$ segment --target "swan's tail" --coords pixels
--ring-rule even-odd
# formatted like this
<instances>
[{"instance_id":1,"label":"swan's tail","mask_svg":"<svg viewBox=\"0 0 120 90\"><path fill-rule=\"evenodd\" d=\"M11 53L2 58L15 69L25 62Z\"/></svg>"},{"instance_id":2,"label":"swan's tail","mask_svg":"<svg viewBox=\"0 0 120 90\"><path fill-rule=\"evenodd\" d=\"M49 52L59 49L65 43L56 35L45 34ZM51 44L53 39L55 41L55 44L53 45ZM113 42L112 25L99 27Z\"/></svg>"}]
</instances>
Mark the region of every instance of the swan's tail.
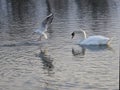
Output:
<instances>
[{"instance_id":1,"label":"swan's tail","mask_svg":"<svg viewBox=\"0 0 120 90\"><path fill-rule=\"evenodd\" d=\"M108 45L110 45L110 44L113 39L113 37L111 37L108 42Z\"/></svg>"}]
</instances>

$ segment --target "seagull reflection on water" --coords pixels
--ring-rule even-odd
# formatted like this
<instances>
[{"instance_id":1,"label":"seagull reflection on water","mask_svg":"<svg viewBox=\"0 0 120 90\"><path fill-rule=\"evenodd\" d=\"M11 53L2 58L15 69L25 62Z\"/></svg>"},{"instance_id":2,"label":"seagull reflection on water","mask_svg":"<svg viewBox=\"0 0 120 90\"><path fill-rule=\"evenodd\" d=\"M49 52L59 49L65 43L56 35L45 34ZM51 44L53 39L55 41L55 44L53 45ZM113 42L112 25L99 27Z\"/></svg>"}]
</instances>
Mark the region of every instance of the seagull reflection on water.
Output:
<instances>
[{"instance_id":1,"label":"seagull reflection on water","mask_svg":"<svg viewBox=\"0 0 120 90\"><path fill-rule=\"evenodd\" d=\"M40 51L38 55L38 57L40 57L42 61L43 65L43 69L47 69L48 71L52 71L54 67L53 62L53 58L51 58L51 56L46 53L48 52L47 49L42 50L41 48Z\"/></svg>"}]
</instances>

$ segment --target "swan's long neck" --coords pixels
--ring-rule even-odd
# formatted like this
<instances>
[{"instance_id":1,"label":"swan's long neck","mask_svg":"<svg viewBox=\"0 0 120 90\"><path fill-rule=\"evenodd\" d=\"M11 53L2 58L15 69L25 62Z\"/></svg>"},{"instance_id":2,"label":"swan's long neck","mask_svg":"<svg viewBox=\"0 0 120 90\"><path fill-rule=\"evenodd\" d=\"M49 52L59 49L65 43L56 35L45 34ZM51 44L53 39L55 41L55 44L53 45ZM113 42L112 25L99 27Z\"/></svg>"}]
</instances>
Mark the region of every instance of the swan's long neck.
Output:
<instances>
[{"instance_id":1,"label":"swan's long neck","mask_svg":"<svg viewBox=\"0 0 120 90\"><path fill-rule=\"evenodd\" d=\"M84 39L88 38L87 37L86 32L84 30L80 30L82 31L84 35Z\"/></svg>"},{"instance_id":2,"label":"swan's long neck","mask_svg":"<svg viewBox=\"0 0 120 90\"><path fill-rule=\"evenodd\" d=\"M84 30L80 29L80 31L75 31L75 33L81 33L81 31L84 35L84 39L88 38L87 37L86 32Z\"/></svg>"}]
</instances>

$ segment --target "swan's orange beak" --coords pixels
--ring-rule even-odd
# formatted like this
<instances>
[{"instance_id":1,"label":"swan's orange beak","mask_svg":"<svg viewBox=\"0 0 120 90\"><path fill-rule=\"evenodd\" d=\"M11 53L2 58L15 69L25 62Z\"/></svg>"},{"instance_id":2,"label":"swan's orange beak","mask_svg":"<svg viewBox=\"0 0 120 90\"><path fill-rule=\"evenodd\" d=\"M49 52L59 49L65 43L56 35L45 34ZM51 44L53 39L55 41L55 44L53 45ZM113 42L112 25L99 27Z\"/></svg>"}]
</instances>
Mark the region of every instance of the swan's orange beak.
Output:
<instances>
[{"instance_id":1,"label":"swan's orange beak","mask_svg":"<svg viewBox=\"0 0 120 90\"><path fill-rule=\"evenodd\" d=\"M72 35L72 40L75 35L75 32L74 32L70 35Z\"/></svg>"}]
</instances>

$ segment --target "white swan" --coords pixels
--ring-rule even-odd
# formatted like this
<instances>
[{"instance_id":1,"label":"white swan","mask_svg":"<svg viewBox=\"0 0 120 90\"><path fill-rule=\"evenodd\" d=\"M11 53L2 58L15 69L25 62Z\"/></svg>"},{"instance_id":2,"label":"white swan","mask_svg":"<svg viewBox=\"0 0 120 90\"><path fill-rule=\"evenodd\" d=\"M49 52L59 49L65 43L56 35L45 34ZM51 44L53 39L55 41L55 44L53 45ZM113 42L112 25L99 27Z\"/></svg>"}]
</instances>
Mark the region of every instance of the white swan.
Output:
<instances>
[{"instance_id":1,"label":"white swan","mask_svg":"<svg viewBox=\"0 0 120 90\"><path fill-rule=\"evenodd\" d=\"M111 39L107 37L99 35L91 36L87 37L86 34L87 33L83 30L79 30L81 31L75 31L71 34L73 39L74 35L75 37L75 33L78 33L83 32L84 36L84 40L79 43L81 45L108 45Z\"/></svg>"},{"instance_id":2,"label":"white swan","mask_svg":"<svg viewBox=\"0 0 120 90\"><path fill-rule=\"evenodd\" d=\"M43 21L41 24L41 25L38 29L33 32L34 35L35 33L41 36L37 39L40 40L41 40L42 36L44 36L46 40L48 38L46 33L45 33L47 30L49 26L52 22L53 18L54 17L52 13L50 13Z\"/></svg>"}]
</instances>

